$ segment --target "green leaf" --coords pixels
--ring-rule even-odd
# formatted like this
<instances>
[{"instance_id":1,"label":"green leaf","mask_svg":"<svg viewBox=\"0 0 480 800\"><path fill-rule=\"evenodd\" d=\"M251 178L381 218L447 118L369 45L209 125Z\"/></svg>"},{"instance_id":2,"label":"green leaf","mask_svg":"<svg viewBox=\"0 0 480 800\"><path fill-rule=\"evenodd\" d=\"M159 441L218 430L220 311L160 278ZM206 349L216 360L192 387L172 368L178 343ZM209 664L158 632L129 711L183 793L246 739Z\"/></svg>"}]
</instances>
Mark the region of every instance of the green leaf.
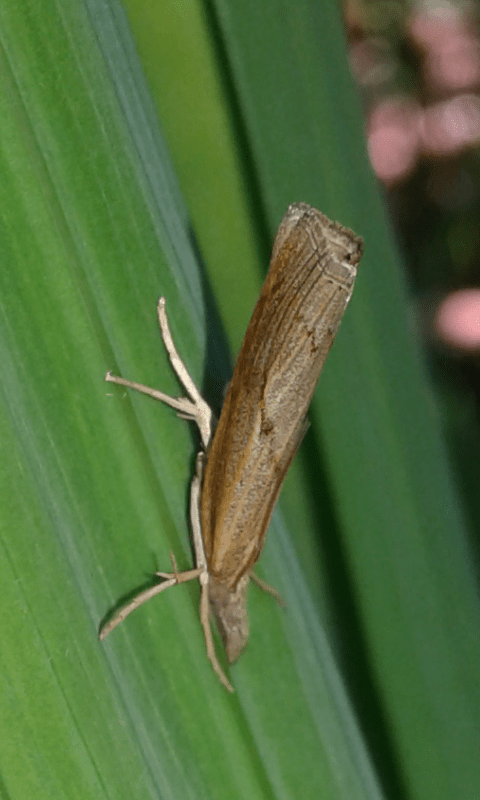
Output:
<instances>
[{"instance_id":1,"label":"green leaf","mask_svg":"<svg viewBox=\"0 0 480 800\"><path fill-rule=\"evenodd\" d=\"M243 159L245 192L235 215L236 225L253 208L254 218L269 220L271 236L289 201L306 200L363 235L366 245L354 297L320 382L314 414L314 432L322 447L319 452L308 438L282 494L281 505L313 596L322 606L324 618L362 715L363 727L383 779L395 794L405 791L413 797L472 797L480 792L480 771L476 743L480 709L477 670L480 643L478 590L464 517L451 477L450 466L409 309L409 300L385 222L378 191L371 175L360 130L362 114L345 66L345 46L339 34L339 5L302 0L287 4L217 0L206 4L208 25L216 46L219 87L230 100L230 128L225 125ZM216 296L235 347L248 319L250 305L238 327L229 295L244 277L245 265L237 256L237 238L213 242L211 230L224 231L222 208L214 213L200 201L185 160L202 162L196 147L208 153L208 171L221 176L222 207L228 208L225 160L205 144L214 130L222 143L226 132L206 123L187 128L184 117L193 107L180 99L169 114L168 97L178 97L176 84L167 83L148 57L149 37L141 35L145 9L131 15L169 140L216 288ZM175 4L178 17L174 19L170 8L158 24L162 52L166 48L185 87L191 75L205 74L188 22L182 23L182 4ZM324 562L305 544L306 532L315 522ZM194 106L204 108L214 91L209 81L203 94L197 88ZM177 146L180 125L188 140L188 147ZM186 41L195 56L182 60ZM236 185L230 181L230 198L237 198ZM221 246L232 254L223 260ZM309 489L310 503L301 502Z\"/></svg>"},{"instance_id":2,"label":"green leaf","mask_svg":"<svg viewBox=\"0 0 480 800\"><path fill-rule=\"evenodd\" d=\"M315 552L316 490L300 494L298 472L287 487L283 516L276 514L262 560L263 574L282 591L288 604L285 612L253 588L250 597L252 643L230 674L237 692L232 697L219 684L205 656L195 584L178 587L137 611L103 643L97 642L98 623L122 599L149 581L155 569L168 569L168 549L174 550L180 569L192 564L187 525L188 485L197 444L195 435L171 410L102 382L107 369L174 394L179 393L158 335L155 305L164 294L174 338L192 376L219 401L226 372L222 332L191 234L190 213L204 256L208 253L206 226L234 274L218 274L215 253L207 258L216 301L234 341L238 340L241 315L252 307L254 272L236 261L235 243L249 213L211 218L210 200L221 182L245 199L254 187L260 222L250 226L247 249L257 247L257 261L289 201L306 199L363 234L385 261L369 262L323 380L319 402L324 456L313 455L314 440L307 444L309 459L323 459L371 650L375 681L391 669L391 690L379 689L410 777L405 722L393 700L420 677L418 722L422 737L432 736L428 755L415 748L410 759L421 770L436 755L445 771L460 766L471 798L476 785L467 739L475 718L474 703L464 708L464 729L455 728L451 754L433 749L444 744L446 704L458 720L461 700L473 689L471 672L479 647L462 549L448 553L450 561L432 561L424 519L432 519L436 552L462 533L435 425L427 414L423 379L396 297L392 297L392 337L399 336L402 356L393 384L384 375L391 354L380 322L391 325L387 307L378 320L375 298L400 287L379 217L378 201L361 151L358 110L348 81L340 25L334 19L327 45L335 54L334 83L350 100L315 111L318 88L333 84L313 70L323 48L313 36L314 5L300 4L274 17L272 25L255 15L272 10L245 6L245 18L221 6L219 17L201 18L185 6L198 41L205 44L206 30L223 41L229 60L221 62L225 93L219 92L214 69L203 73L213 115L231 114L236 90L246 128L240 139L235 127L222 148L235 161L235 141L252 150L251 181L221 175L210 162L192 200L183 168L178 167L190 214L186 213L121 6L96 0L65 4L6 3L0 10L0 138L2 264L0 275L2 616L1 787L12 798L132 798L381 797L373 768L331 649L336 645L332 623L327 638L318 607L319 576L300 567ZM296 108L303 109L294 127L304 134L298 149L290 129L297 68L307 82ZM272 103L267 116L265 104L281 72L285 82L283 113ZM180 76L165 47L158 58L166 80L177 86ZM409 585L405 541L424 556ZM189 105L192 135L197 122L195 111L201 100L194 84L183 103ZM389 502L397 502L389 529L397 537L394 543L384 529ZM185 145L183 157L194 173L198 157ZM362 195L342 188L342 176L357 182ZM376 629L383 624L387 646L376 643ZM303 178L298 176L297 149L305 160ZM265 72L265 59L276 54L276 66ZM380 616L395 603L395 621ZM397 666L399 642L405 637L404 657ZM435 658L437 683L427 684ZM406 381L399 410L395 391ZM375 584L361 584L375 568ZM432 457L439 460L429 484ZM329 159L328 177L318 170Z\"/></svg>"}]
</instances>

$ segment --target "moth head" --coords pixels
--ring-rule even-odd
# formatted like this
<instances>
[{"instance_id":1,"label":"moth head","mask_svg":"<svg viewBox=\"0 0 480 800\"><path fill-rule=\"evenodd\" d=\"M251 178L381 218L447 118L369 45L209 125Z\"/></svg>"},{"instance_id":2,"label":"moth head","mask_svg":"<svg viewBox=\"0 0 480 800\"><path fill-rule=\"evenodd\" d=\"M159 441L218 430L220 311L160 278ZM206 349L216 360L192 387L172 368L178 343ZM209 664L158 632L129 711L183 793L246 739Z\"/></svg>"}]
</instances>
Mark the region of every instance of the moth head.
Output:
<instances>
[{"instance_id":1,"label":"moth head","mask_svg":"<svg viewBox=\"0 0 480 800\"><path fill-rule=\"evenodd\" d=\"M225 647L228 663L234 663L238 658L248 642L249 634L249 624L246 605L248 582L248 576L243 576L234 591L222 584L211 578L209 586L210 590L209 594L212 610Z\"/></svg>"}]
</instances>

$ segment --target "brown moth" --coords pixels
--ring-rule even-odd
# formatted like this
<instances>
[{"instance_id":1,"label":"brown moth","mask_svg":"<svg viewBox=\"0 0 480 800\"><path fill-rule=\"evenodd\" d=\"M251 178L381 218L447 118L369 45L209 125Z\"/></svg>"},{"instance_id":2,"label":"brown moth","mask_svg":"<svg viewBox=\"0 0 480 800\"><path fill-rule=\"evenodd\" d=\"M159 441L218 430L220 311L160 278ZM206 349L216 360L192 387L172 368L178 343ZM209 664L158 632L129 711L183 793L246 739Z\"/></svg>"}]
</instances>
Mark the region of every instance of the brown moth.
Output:
<instances>
[{"instance_id":1,"label":"brown moth","mask_svg":"<svg viewBox=\"0 0 480 800\"><path fill-rule=\"evenodd\" d=\"M174 407L180 416L197 422L203 446L197 457L196 473L192 481L190 515L197 568L179 574L172 555L173 572L156 574L164 580L136 596L103 627L100 634L102 639L133 610L151 597L176 584L198 578L202 587L200 613L209 658L224 687L233 691L216 657L209 620L210 608L214 613L230 664L236 660L247 643L249 632L246 598L250 578L275 593L251 572L261 553L271 516L287 471L305 431L307 413L318 378L349 301L362 252L362 239L305 203L290 205L278 230L267 277L246 332L215 433L212 412L198 392L174 346L166 318L164 297L159 300L158 312L162 336L173 367L190 398L171 398L156 390L107 374L106 380L141 391Z\"/></svg>"}]
</instances>

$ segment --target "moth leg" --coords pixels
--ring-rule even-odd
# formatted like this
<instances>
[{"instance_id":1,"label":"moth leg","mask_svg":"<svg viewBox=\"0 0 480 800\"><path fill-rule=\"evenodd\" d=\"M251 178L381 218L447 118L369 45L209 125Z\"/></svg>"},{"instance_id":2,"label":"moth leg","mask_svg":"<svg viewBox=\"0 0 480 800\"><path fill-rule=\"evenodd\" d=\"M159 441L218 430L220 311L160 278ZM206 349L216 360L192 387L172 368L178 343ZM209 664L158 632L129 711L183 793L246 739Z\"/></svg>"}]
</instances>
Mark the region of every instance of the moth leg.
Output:
<instances>
[{"instance_id":1,"label":"moth leg","mask_svg":"<svg viewBox=\"0 0 480 800\"><path fill-rule=\"evenodd\" d=\"M157 311L162 338L172 366L180 382L184 387L187 394L190 398L195 408L195 414L187 416L187 419L193 418L197 424L199 429L204 449L207 449L211 439L213 430L213 414L211 409L202 397L190 375L175 346L171 333L165 308L166 302L165 298L161 297L158 302Z\"/></svg>"},{"instance_id":2,"label":"moth leg","mask_svg":"<svg viewBox=\"0 0 480 800\"><path fill-rule=\"evenodd\" d=\"M198 579L203 570L197 569L189 570L178 573L174 564L174 573L165 573L161 572L155 573L159 576L166 579L162 582L157 584L139 593L129 602L118 610L116 614L101 627L99 634L100 640L104 640L109 633L137 608L158 594L175 585L195 579Z\"/></svg>"},{"instance_id":3,"label":"moth leg","mask_svg":"<svg viewBox=\"0 0 480 800\"><path fill-rule=\"evenodd\" d=\"M204 465L204 453L199 451L196 461L196 471L192 480L190 496L190 518L196 565L195 569L178 573L174 556L171 554L173 573L156 572L158 576L164 578L164 582L141 592L120 610L100 631L100 639L103 639L136 608L160 592L176 584L199 578L201 586L200 616L205 638L207 654L211 664L222 684L228 691L233 692L233 688L224 673L216 655L210 623L209 576L200 520L200 496ZM174 371L190 398L174 398L144 385L115 376L108 372L104 380L139 391L165 403L176 410L179 417L196 422L200 432L203 448L207 448L211 440L213 429L213 413L198 391L177 351L172 338L165 309L165 300L162 296L158 303L158 315L162 338Z\"/></svg>"},{"instance_id":4,"label":"moth leg","mask_svg":"<svg viewBox=\"0 0 480 800\"><path fill-rule=\"evenodd\" d=\"M142 384L124 379L107 372L104 380L139 391L170 406L176 410L179 417L196 423L199 429L203 447L207 448L212 436L213 422L213 414L208 404L204 401L195 385L177 351L172 338L165 309L165 298L161 297L158 303L158 315L161 333L172 367L190 399L186 398L174 398L158 390L153 389Z\"/></svg>"},{"instance_id":5,"label":"moth leg","mask_svg":"<svg viewBox=\"0 0 480 800\"><path fill-rule=\"evenodd\" d=\"M202 585L202 589L200 605L200 614L201 622L204 632L207 655L214 670L223 686L230 692L235 692L227 678L218 660L215 649L210 623L210 611L208 573L204 572L200 577L200 581ZM201 579L206 579L204 583Z\"/></svg>"},{"instance_id":6,"label":"moth leg","mask_svg":"<svg viewBox=\"0 0 480 800\"><path fill-rule=\"evenodd\" d=\"M285 602L281 594L262 579L252 571L249 576L252 581L262 590L271 595L277 602L281 607L285 607Z\"/></svg>"},{"instance_id":7,"label":"moth leg","mask_svg":"<svg viewBox=\"0 0 480 800\"><path fill-rule=\"evenodd\" d=\"M155 574L165 580L139 593L129 602L119 609L115 615L100 628L99 637L101 641L133 611L148 600L167 589L177 584L200 578L207 574L206 567L206 561L200 524L199 509L200 490L203 471L203 453L199 453L197 457L197 465L191 488L191 514L194 545L197 564L196 569L178 572L175 557L171 551L170 555L174 572L163 572L159 571ZM122 379L117 379L113 382L118 382L124 385L131 385ZM137 388L137 385L133 384L133 388Z\"/></svg>"},{"instance_id":8,"label":"moth leg","mask_svg":"<svg viewBox=\"0 0 480 800\"><path fill-rule=\"evenodd\" d=\"M195 473L192 479L190 491L190 520L195 557L196 567L203 572L208 573L208 568L201 527L200 508L200 498L205 459L204 453L200 451L197 455Z\"/></svg>"},{"instance_id":9,"label":"moth leg","mask_svg":"<svg viewBox=\"0 0 480 800\"><path fill-rule=\"evenodd\" d=\"M222 684L230 692L234 691L223 670L218 660L215 649L210 623L209 578L208 567L201 528L200 511L200 496L204 465L204 454L200 452L197 456L195 473L191 483L190 500L190 517L196 564L197 568L201 570L199 580L201 585L200 618L204 632L207 655L214 670Z\"/></svg>"}]
</instances>

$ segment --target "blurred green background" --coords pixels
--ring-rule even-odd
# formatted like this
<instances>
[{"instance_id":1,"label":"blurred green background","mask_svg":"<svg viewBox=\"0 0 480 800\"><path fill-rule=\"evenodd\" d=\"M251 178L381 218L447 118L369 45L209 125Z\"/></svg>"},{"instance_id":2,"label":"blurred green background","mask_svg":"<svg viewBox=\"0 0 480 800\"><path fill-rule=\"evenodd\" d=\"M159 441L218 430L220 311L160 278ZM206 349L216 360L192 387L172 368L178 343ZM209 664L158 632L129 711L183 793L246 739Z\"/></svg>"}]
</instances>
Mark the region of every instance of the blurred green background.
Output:
<instances>
[{"instance_id":1,"label":"blurred green background","mask_svg":"<svg viewBox=\"0 0 480 800\"><path fill-rule=\"evenodd\" d=\"M127 3L75 0L62 6L7 3L1 7L1 228L3 263L0 290L1 406L2 679L0 746L1 792L10 798L186 798L472 798L480 795L478 662L480 655L478 584L468 523L474 514L445 443L445 420L455 420L455 404L436 394L412 308L411 276L402 265L366 150L361 99L350 74L342 16L336 3L210 2ZM250 596L251 641L241 661L229 672L236 694L228 696L207 662L198 617L198 586L182 586L141 608L100 645L97 625L110 610L167 566L171 547L182 570L191 564L187 519L188 485L197 445L196 435L167 408L102 383L106 369L174 394L179 392L159 338L154 307L163 294L177 347L206 397L217 410L266 269L274 233L289 202L307 201L363 236L366 245L355 292L312 405L311 428L288 476L258 571L286 597L285 611L253 587ZM350 39L360 27L348 8Z\"/></svg>"}]
</instances>

